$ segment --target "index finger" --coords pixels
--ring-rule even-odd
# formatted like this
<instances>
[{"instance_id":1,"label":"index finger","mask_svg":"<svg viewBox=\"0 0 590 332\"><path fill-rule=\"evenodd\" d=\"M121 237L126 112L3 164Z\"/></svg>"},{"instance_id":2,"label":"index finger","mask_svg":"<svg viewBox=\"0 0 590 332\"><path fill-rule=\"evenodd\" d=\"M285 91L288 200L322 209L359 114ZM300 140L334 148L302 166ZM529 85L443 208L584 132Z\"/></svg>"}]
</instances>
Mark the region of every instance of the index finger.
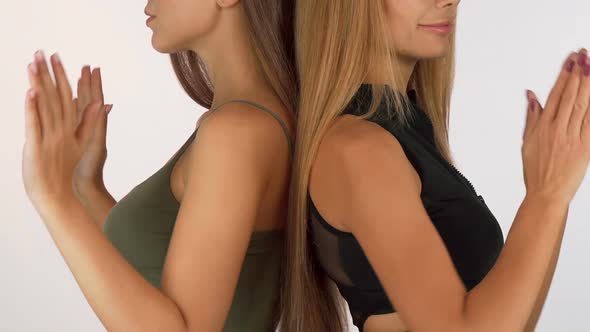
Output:
<instances>
[{"instance_id":1,"label":"index finger","mask_svg":"<svg viewBox=\"0 0 590 332\"><path fill-rule=\"evenodd\" d=\"M543 114L541 114L541 121L552 122L555 117L556 111L560 103L561 96L564 90L568 80L570 76L577 57L577 52L571 52L563 64L557 80L550 93L547 100L544 110Z\"/></svg>"},{"instance_id":2,"label":"index finger","mask_svg":"<svg viewBox=\"0 0 590 332\"><path fill-rule=\"evenodd\" d=\"M78 95L77 93L78 101L78 112L81 113L91 101L91 87L90 78L91 74L89 65L84 65L81 70L81 74L80 78L78 82Z\"/></svg>"},{"instance_id":3,"label":"index finger","mask_svg":"<svg viewBox=\"0 0 590 332\"><path fill-rule=\"evenodd\" d=\"M65 68L57 52L51 56L51 64L53 69L57 87L58 93L60 97L62 109L62 115L63 119L71 122L68 124L73 124L75 119L75 110L73 109L72 98L72 90L68 79L66 73Z\"/></svg>"},{"instance_id":4,"label":"index finger","mask_svg":"<svg viewBox=\"0 0 590 332\"><path fill-rule=\"evenodd\" d=\"M99 67L92 69L91 80L91 89L92 101L97 102L101 102L99 103L104 104L104 99L103 95L102 86L101 72Z\"/></svg>"}]
</instances>

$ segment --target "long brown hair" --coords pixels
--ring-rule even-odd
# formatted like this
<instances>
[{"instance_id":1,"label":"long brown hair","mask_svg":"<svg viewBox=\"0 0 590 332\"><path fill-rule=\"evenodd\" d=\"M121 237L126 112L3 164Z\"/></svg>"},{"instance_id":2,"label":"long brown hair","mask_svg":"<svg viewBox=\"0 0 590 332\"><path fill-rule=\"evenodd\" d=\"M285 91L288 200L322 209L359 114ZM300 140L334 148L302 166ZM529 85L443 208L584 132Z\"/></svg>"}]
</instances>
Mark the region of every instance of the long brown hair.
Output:
<instances>
[{"instance_id":1,"label":"long brown hair","mask_svg":"<svg viewBox=\"0 0 590 332\"><path fill-rule=\"evenodd\" d=\"M260 70L289 112L295 112L296 106L298 86L297 73L295 67L293 14L294 14L294 0L244 0L239 3L244 9L247 20L251 44ZM170 54L171 62L177 77L186 93L197 103L206 108L210 108L213 100L213 86L205 64L201 58L196 52L189 50Z\"/></svg>"},{"instance_id":2,"label":"long brown hair","mask_svg":"<svg viewBox=\"0 0 590 332\"><path fill-rule=\"evenodd\" d=\"M243 7L247 20L251 45L257 60L258 68L277 95L287 110L294 113L297 107L298 84L297 73L295 66L294 33L294 0L245 0L238 3ZM214 93L214 89L205 64L202 59L196 52L189 50L170 54L170 59L176 75L185 92L196 102L207 109L211 107ZM281 301L280 296L277 300L278 307L274 311L273 326L277 326L281 311L280 307Z\"/></svg>"},{"instance_id":3,"label":"long brown hair","mask_svg":"<svg viewBox=\"0 0 590 332\"><path fill-rule=\"evenodd\" d=\"M308 210L306 198L311 166L322 137L328 127L344 109L364 80L369 69L377 64L386 66L380 71L387 73L390 82L386 83L397 91L386 89L383 84L372 84L373 99L366 117L373 115L382 98L395 105L394 110L399 113L402 124L406 124L409 114L407 94L400 93L399 68L395 50L390 45L382 1L339 0L335 1L297 0L295 18L296 58L300 84L300 93L297 123L296 147L291 182L291 189L287 230L285 274L284 275L281 332L339 332L347 330L343 302L335 286L322 270L313 254L308 234ZM450 44L449 53L443 58L419 60L408 85L416 90L418 102L433 122L436 145L445 159L452 163L448 143L448 113L454 69L454 32L449 38Z\"/></svg>"}]
</instances>

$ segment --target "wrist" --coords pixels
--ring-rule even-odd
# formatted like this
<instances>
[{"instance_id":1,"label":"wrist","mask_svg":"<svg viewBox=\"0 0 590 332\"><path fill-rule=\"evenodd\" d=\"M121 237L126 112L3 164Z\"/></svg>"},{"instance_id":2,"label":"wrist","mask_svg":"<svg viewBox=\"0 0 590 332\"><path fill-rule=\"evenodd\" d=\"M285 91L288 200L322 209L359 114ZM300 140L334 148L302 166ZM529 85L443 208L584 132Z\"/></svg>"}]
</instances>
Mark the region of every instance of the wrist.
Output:
<instances>
[{"instance_id":1,"label":"wrist","mask_svg":"<svg viewBox=\"0 0 590 332\"><path fill-rule=\"evenodd\" d=\"M558 196L550 195L546 195L542 193L529 193L527 192L523 202L523 204L532 205L541 209L552 211L564 211L569 209L570 202Z\"/></svg>"},{"instance_id":2,"label":"wrist","mask_svg":"<svg viewBox=\"0 0 590 332\"><path fill-rule=\"evenodd\" d=\"M89 199L97 195L103 195L109 192L101 179L96 181L88 181L81 183L75 184L75 192L79 199L84 200Z\"/></svg>"},{"instance_id":3,"label":"wrist","mask_svg":"<svg viewBox=\"0 0 590 332\"><path fill-rule=\"evenodd\" d=\"M81 204L81 202L76 199L75 191L65 188L61 188L64 190L56 190L49 195L40 199L35 200L34 204L39 214L45 222L55 219L56 216L61 215L65 211L73 208L77 204Z\"/></svg>"}]
</instances>

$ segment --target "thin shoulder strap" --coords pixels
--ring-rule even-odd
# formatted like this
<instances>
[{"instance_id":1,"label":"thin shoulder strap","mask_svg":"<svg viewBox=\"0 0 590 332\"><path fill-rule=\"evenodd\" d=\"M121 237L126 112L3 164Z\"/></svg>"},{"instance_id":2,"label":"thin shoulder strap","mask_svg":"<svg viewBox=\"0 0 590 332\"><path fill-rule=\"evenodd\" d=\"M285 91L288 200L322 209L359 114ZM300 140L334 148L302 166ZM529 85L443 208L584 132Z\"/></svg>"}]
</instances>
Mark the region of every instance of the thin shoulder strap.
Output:
<instances>
[{"instance_id":1,"label":"thin shoulder strap","mask_svg":"<svg viewBox=\"0 0 590 332\"><path fill-rule=\"evenodd\" d=\"M211 113L218 109L222 106L228 103L233 102L240 102L248 104L256 107L268 113L272 116L278 121L282 128L286 136L288 142L290 155L292 155L294 151L294 144L288 127L282 119L276 113L261 105L255 102L250 101L246 100L236 99L238 100L231 100L224 102L211 111Z\"/></svg>"}]
</instances>

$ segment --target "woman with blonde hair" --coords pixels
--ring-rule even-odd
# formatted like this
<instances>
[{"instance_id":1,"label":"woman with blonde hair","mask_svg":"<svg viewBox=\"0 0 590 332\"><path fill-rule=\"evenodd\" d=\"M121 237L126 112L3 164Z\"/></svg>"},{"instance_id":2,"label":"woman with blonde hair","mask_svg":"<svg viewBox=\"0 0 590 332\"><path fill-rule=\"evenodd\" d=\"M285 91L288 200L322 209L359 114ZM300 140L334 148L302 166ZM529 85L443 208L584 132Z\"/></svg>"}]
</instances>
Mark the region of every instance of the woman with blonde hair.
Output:
<instances>
[{"instance_id":1,"label":"woman with blonde hair","mask_svg":"<svg viewBox=\"0 0 590 332\"><path fill-rule=\"evenodd\" d=\"M27 135L23 153L23 179L28 196L38 211L88 302L108 331L146 331L251 332L274 331L278 318L279 282L287 207L297 86L292 41L293 2L288 0L192 0L170 1L152 0L146 5L147 25L153 30L152 45L158 52L170 54L174 70L187 94L201 106L210 109L199 120L191 134L169 161L117 202L109 194L102 181L102 171L106 157L106 117L111 105L104 106L100 73L85 66L78 84L78 95L74 100L63 65L56 53L50 57L56 83L52 79L43 53L39 51L28 68L31 87L26 100ZM129 127L141 125L141 119ZM164 110L168 118L172 110Z\"/></svg>"},{"instance_id":2,"label":"woman with blonde hair","mask_svg":"<svg viewBox=\"0 0 590 332\"><path fill-rule=\"evenodd\" d=\"M588 112L590 93L590 68L586 50L570 54L544 108L531 93L522 145L523 166L526 194L505 242L500 226L483 198L453 164L448 143L448 118L453 77L455 29L459 0L346 0L332 1L298 0L296 7L296 53L300 84L297 142L293 170L287 246L287 265L281 328L285 332L338 332L347 330L340 296L346 300L355 326L362 332L401 331L533 331L553 275L570 203L587 169L590 153L590 116Z\"/></svg>"}]
</instances>

